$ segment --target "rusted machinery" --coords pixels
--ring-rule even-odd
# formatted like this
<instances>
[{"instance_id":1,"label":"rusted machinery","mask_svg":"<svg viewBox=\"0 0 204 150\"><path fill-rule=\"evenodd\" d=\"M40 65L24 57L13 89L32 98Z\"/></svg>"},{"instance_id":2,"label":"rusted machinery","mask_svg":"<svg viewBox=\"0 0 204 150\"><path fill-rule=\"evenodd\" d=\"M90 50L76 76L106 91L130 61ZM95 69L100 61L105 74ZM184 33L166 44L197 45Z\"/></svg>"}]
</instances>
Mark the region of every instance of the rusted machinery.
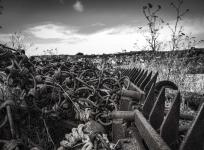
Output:
<instances>
[{"instance_id":1,"label":"rusted machinery","mask_svg":"<svg viewBox=\"0 0 204 150\"><path fill-rule=\"evenodd\" d=\"M80 60L70 61L57 57L40 58L36 57L32 58L28 58L23 51L19 51L0 45L0 149L5 150L56 150L78 149L85 150L117 150L115 149L130 150L166 150L170 149L175 150L203 150L204 131L202 128L204 121L204 105L201 106L196 116L187 115L180 112L181 96L178 87L173 82L167 81L161 81L157 82L158 73L153 74L152 72L136 68L130 69L123 69L119 68L115 70L103 66L102 69L97 68L90 60ZM170 108L166 109L165 105L166 101L166 89L171 89L177 93ZM188 124L183 124L180 122L188 122Z\"/></svg>"},{"instance_id":2,"label":"rusted machinery","mask_svg":"<svg viewBox=\"0 0 204 150\"><path fill-rule=\"evenodd\" d=\"M134 103L136 98L138 100L136 93L132 94L133 92L128 90L121 99L120 111L114 111L106 116L113 119L114 139L116 141L120 139L125 139L126 135L131 133L133 138L136 139L135 149L166 150L170 149L177 150L200 150L204 149L204 132L202 128L204 121L204 105L203 103L194 119L193 116L187 115L180 113L180 109L181 97L179 90L169 110L165 112L165 88L170 88L174 90L178 90L175 84L168 81L162 81L157 83L156 80L158 75L157 73L151 78L152 73L150 72L148 75L147 71L135 68L132 69L121 69L122 75L129 77L131 82L127 83L129 88L126 88L141 94L143 94L146 96L139 98L139 105ZM191 120L190 126L180 126L178 122L182 120Z\"/></svg>"}]
</instances>

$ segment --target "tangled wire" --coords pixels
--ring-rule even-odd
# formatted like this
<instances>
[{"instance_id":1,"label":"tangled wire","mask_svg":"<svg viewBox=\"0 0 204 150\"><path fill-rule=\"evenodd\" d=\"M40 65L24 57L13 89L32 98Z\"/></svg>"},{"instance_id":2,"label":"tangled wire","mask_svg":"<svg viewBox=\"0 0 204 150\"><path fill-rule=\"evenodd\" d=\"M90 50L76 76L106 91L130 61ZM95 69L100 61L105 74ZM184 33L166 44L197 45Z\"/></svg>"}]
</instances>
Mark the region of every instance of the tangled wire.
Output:
<instances>
[{"instance_id":1,"label":"tangled wire","mask_svg":"<svg viewBox=\"0 0 204 150\"><path fill-rule=\"evenodd\" d=\"M41 150L48 149L55 149L59 146L60 140L67 131L72 131L71 133L66 135L67 141L61 142L61 146L65 148L71 148L81 140L84 144L82 148L88 150L100 145L99 143L94 145L88 134L82 134L82 128L90 121L94 121L106 128L107 131L110 130L111 120L107 119L104 114L117 110L121 94L121 91L124 84L124 79L117 70L110 69L103 65L100 69L96 67L94 63L86 59L81 60L71 61L64 59L59 56L50 58L51 57L34 57L28 58L23 51L16 51L2 45L0 47L0 149L6 149L8 143L15 143L7 149L12 150L17 148L24 149L37 149ZM106 134L98 134L96 139L100 139L97 141L108 141L108 138L104 136ZM110 149L110 145L102 144L105 145L106 149Z\"/></svg>"}]
</instances>

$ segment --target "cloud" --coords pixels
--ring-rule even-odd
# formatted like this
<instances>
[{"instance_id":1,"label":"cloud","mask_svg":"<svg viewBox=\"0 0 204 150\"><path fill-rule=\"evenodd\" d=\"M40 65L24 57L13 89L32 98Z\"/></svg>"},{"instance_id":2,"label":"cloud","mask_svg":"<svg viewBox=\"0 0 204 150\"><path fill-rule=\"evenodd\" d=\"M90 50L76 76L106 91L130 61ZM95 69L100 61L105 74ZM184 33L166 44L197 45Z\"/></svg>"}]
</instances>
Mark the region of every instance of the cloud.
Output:
<instances>
[{"instance_id":1,"label":"cloud","mask_svg":"<svg viewBox=\"0 0 204 150\"><path fill-rule=\"evenodd\" d=\"M28 51L28 55L38 55L43 54L43 50L49 49L53 49L58 48L58 54L75 54L78 52L82 52L86 54L93 54L114 53L121 52L124 48L128 51L138 50L141 49L147 45L147 41L145 39L144 35L149 33L145 31L140 33L137 27L138 26L125 24L112 27L105 26L103 29L99 28L94 32L90 32L89 34L85 34L80 30L87 30L85 29L73 26L69 26L62 24L55 24L51 23L49 24L44 24L35 26L25 30L25 32L32 37L34 45L39 48L36 51L36 49ZM185 25L186 30L192 31L194 36L194 30L197 33L201 33L204 38L204 33L202 28L199 24L203 25L203 21L190 22ZM166 26L159 32L161 33L159 39L161 41L168 41L171 39L170 35L170 31ZM0 40L4 39L4 40L8 39L10 34L0 34ZM96 22L95 26L100 26L100 24ZM137 47L133 44L137 42ZM91 28L95 28L94 24Z\"/></svg>"},{"instance_id":2,"label":"cloud","mask_svg":"<svg viewBox=\"0 0 204 150\"><path fill-rule=\"evenodd\" d=\"M77 0L75 4L73 6L74 10L78 12L83 12L84 11L84 7L82 3L82 2Z\"/></svg>"},{"instance_id":3,"label":"cloud","mask_svg":"<svg viewBox=\"0 0 204 150\"><path fill-rule=\"evenodd\" d=\"M183 22L184 30L185 31L188 33L191 33L195 35L200 34L204 34L204 28L203 30L204 22L204 17L199 17L201 18L187 19Z\"/></svg>"},{"instance_id":4,"label":"cloud","mask_svg":"<svg viewBox=\"0 0 204 150\"><path fill-rule=\"evenodd\" d=\"M123 25L110 28L106 28L90 34L82 34L77 31L79 30L73 30L72 28L58 25L52 25L48 24L50 25L44 25L35 27L28 31L32 31L33 35L44 40L52 38L58 38L62 39L59 41L51 42L47 43L39 42L34 45L38 47L39 47L38 51L30 51L30 54L33 55L39 54L43 54L43 50L48 49L53 49L58 48L58 54L75 54L80 51L86 54L92 54L97 53L95 54L110 53L117 53L117 52L122 50L123 49L131 50L135 50L133 46L137 39L139 43L138 45L142 46L143 43L144 45L145 39L139 34L138 34L135 27L127 25ZM50 30L51 33L46 33Z\"/></svg>"},{"instance_id":5,"label":"cloud","mask_svg":"<svg viewBox=\"0 0 204 150\"><path fill-rule=\"evenodd\" d=\"M106 26L106 24L98 22L90 25L93 27L97 26L100 27Z\"/></svg>"},{"instance_id":6,"label":"cloud","mask_svg":"<svg viewBox=\"0 0 204 150\"><path fill-rule=\"evenodd\" d=\"M51 24L47 24L45 25L41 25L33 27L28 29L27 32L33 34L35 37L43 39L65 39L70 36L72 36L76 31L77 33L77 28L75 27L67 27L60 25Z\"/></svg>"}]
</instances>

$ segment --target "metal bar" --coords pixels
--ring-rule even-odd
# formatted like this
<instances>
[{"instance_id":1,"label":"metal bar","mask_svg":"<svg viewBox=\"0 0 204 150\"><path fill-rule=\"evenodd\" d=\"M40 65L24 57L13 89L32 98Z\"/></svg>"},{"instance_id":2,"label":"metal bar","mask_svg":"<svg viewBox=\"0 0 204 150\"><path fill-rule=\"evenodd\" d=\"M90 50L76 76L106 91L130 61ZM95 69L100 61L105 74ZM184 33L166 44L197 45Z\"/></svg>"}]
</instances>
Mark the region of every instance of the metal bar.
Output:
<instances>
[{"instance_id":1,"label":"metal bar","mask_svg":"<svg viewBox=\"0 0 204 150\"><path fill-rule=\"evenodd\" d=\"M135 84L136 86L136 84L140 78L141 78L145 71L143 69L140 73L141 74L138 74L137 78L132 82Z\"/></svg>"},{"instance_id":2,"label":"metal bar","mask_svg":"<svg viewBox=\"0 0 204 150\"><path fill-rule=\"evenodd\" d=\"M143 106L142 109L143 115L146 116L144 117L148 119L151 111L155 102L155 98L154 94L155 96L154 90L155 92L154 88L155 90L154 86L155 88L155 84L152 84L151 88L148 93Z\"/></svg>"},{"instance_id":3,"label":"metal bar","mask_svg":"<svg viewBox=\"0 0 204 150\"><path fill-rule=\"evenodd\" d=\"M108 115L109 118L116 119L122 119L130 121L134 121L135 115L135 111L114 111L109 114Z\"/></svg>"},{"instance_id":4,"label":"metal bar","mask_svg":"<svg viewBox=\"0 0 204 150\"><path fill-rule=\"evenodd\" d=\"M164 141L159 135L152 127L147 121L141 112L137 110L135 110L135 124L138 129L140 133L140 134L145 141L145 142L147 145L149 149L150 150L170 150L170 149L166 143Z\"/></svg>"},{"instance_id":5,"label":"metal bar","mask_svg":"<svg viewBox=\"0 0 204 150\"><path fill-rule=\"evenodd\" d=\"M204 129L203 131L204 123L204 102L201 106L197 116L196 117L192 124L192 125L188 131L185 138L184 139L180 147L180 150L193 150L191 149L199 150L203 150L204 148Z\"/></svg>"},{"instance_id":6,"label":"metal bar","mask_svg":"<svg viewBox=\"0 0 204 150\"><path fill-rule=\"evenodd\" d=\"M165 112L164 114L165 106L165 88L163 88L160 92L160 93L150 113L149 119L150 123L156 131L157 130L160 128L160 127L164 119Z\"/></svg>"},{"instance_id":7,"label":"metal bar","mask_svg":"<svg viewBox=\"0 0 204 150\"><path fill-rule=\"evenodd\" d=\"M158 75L158 71L147 84L144 88L145 93L149 93L149 91L152 85L157 83L156 82Z\"/></svg>"},{"instance_id":8,"label":"metal bar","mask_svg":"<svg viewBox=\"0 0 204 150\"><path fill-rule=\"evenodd\" d=\"M148 72L149 71L145 71L144 73L140 78L136 84L139 88L141 84L147 76Z\"/></svg>"},{"instance_id":9,"label":"metal bar","mask_svg":"<svg viewBox=\"0 0 204 150\"><path fill-rule=\"evenodd\" d=\"M122 96L121 99L119 107L119 110L123 111L127 111L132 109L132 99L131 98Z\"/></svg>"},{"instance_id":10,"label":"metal bar","mask_svg":"<svg viewBox=\"0 0 204 150\"><path fill-rule=\"evenodd\" d=\"M141 90L144 90L144 88L150 80L152 75L152 70L149 74L144 80L141 84L140 87Z\"/></svg>"},{"instance_id":11,"label":"metal bar","mask_svg":"<svg viewBox=\"0 0 204 150\"><path fill-rule=\"evenodd\" d=\"M161 136L170 147L173 148L176 146L175 143L177 141L179 132L179 118L180 110L180 106L181 98L180 93L179 91L170 109L161 126L160 130L160 134Z\"/></svg>"},{"instance_id":12,"label":"metal bar","mask_svg":"<svg viewBox=\"0 0 204 150\"><path fill-rule=\"evenodd\" d=\"M133 68L133 69L129 77L132 82L134 75L137 73L138 69L137 68Z\"/></svg>"},{"instance_id":13,"label":"metal bar","mask_svg":"<svg viewBox=\"0 0 204 150\"><path fill-rule=\"evenodd\" d=\"M133 90L122 89L121 94L121 96L133 98L131 99L135 100L140 101L144 95L143 93Z\"/></svg>"}]
</instances>

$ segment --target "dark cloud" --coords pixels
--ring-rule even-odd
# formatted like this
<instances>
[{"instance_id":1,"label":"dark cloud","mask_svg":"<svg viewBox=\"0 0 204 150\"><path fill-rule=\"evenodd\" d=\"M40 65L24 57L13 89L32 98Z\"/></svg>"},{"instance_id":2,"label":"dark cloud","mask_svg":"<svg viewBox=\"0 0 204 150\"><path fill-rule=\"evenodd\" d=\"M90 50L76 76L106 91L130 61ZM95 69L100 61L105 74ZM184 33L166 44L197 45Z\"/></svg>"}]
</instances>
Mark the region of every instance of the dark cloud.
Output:
<instances>
[{"instance_id":1,"label":"dark cloud","mask_svg":"<svg viewBox=\"0 0 204 150\"><path fill-rule=\"evenodd\" d=\"M83 0L79 1L73 0L7 0L3 1L4 11L3 15L0 15L0 23L4 28L0 30L0 32L6 32L11 31L22 30L26 27L31 25L45 23L43 22L61 23L76 26L85 26L99 22L102 22L108 26L112 26L135 20L139 22L144 22L145 20L141 10L142 6L149 2L148 0ZM190 18L203 17L204 11L203 12L204 0L185 0L183 7L185 8L189 8L190 12L186 16L186 18ZM157 4L161 4L163 8L161 15L167 18L174 19L175 15L175 12L169 5L171 1L157 0L153 0L152 3L154 7ZM84 13L78 13L75 11L82 12ZM84 6L86 10L84 12Z\"/></svg>"},{"instance_id":2,"label":"dark cloud","mask_svg":"<svg viewBox=\"0 0 204 150\"><path fill-rule=\"evenodd\" d=\"M0 17L0 25L4 27L0 31L1 38L11 33L18 31L24 31L38 26L51 24L66 27L75 27L78 29L76 33L84 36L88 36L110 28L114 28L121 25L128 25L136 27L146 25L146 21L143 15L142 11L142 7L146 4L150 2L150 0L3 0L3 7L4 5L3 13ZM183 9L184 10L188 8L191 11L185 15L184 19L189 21L188 25L188 29L194 33L200 38L198 39L204 39L204 32L202 32L203 21L198 20L203 20L204 16L204 12L203 8L204 4L204 0L184 0ZM154 9L159 3L162 7L162 11L158 14L163 17L165 21L171 22L176 19L176 14L174 9L170 5L171 1L175 2L178 0L151 0ZM33 36L33 40L39 44L43 43L47 43L60 42L59 39L40 39ZM71 40L69 39L68 43L75 43L76 37ZM113 30L115 31L108 33L113 35L120 32L120 31ZM189 28L190 25L193 28Z\"/></svg>"}]
</instances>

